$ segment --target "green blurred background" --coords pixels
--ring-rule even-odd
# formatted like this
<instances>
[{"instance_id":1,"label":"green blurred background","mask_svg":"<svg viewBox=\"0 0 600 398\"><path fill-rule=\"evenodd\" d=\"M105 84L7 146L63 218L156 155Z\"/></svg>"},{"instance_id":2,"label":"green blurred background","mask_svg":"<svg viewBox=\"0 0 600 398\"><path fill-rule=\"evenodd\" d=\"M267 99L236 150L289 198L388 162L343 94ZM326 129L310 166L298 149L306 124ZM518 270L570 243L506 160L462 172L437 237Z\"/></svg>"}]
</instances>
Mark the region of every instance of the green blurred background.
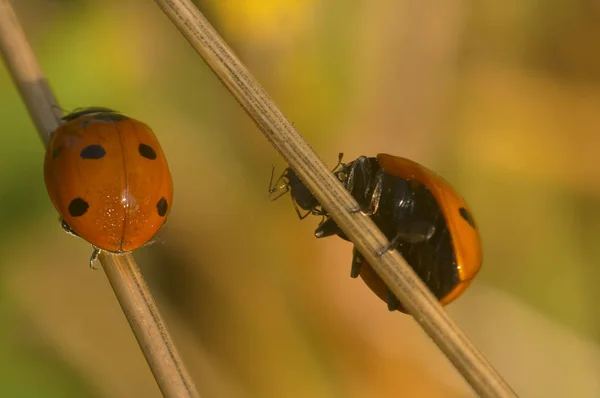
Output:
<instances>
[{"instance_id":1,"label":"green blurred background","mask_svg":"<svg viewBox=\"0 0 600 398\"><path fill-rule=\"evenodd\" d=\"M447 309L522 397L600 397L600 266L600 132L600 5L590 0L447 1L241 0L234 2L207 0L196 3L325 162L333 166L340 150L348 159L383 152L413 158L443 174L466 197L480 225L484 247L484 266L474 285ZM130 0L21 0L13 2L53 89L65 110L94 105L113 107L152 126L168 156L175 186L174 208L159 242L135 253L202 397L472 397L471 389L409 316L391 312L358 280L350 279L351 244L336 238L317 240L311 235L319 219L298 220L288 197L269 203L266 191L272 165L280 172L286 165L234 100L152 1ZM159 392L102 271L92 272L87 266L91 246L62 232L45 190L42 173L43 148L5 66L0 64L0 397L160 397Z\"/></svg>"}]
</instances>

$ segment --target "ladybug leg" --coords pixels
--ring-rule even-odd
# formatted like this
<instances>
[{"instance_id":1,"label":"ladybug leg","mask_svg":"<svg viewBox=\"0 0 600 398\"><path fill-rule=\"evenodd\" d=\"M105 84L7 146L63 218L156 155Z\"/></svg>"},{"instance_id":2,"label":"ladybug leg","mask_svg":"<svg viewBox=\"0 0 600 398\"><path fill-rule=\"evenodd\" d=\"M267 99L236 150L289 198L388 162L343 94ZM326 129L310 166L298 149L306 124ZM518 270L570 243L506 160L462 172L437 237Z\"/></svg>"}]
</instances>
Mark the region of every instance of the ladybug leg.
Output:
<instances>
[{"instance_id":1,"label":"ladybug leg","mask_svg":"<svg viewBox=\"0 0 600 398\"><path fill-rule=\"evenodd\" d=\"M348 169L345 181L346 189L352 193L353 190L356 183L357 178L361 178L365 180L363 183L367 180L370 173L370 166L368 158L365 156L359 156L355 161L351 163L349 167L345 167L341 168L340 172L344 172ZM366 187L369 184L365 184Z\"/></svg>"},{"instance_id":2,"label":"ladybug leg","mask_svg":"<svg viewBox=\"0 0 600 398\"><path fill-rule=\"evenodd\" d=\"M158 236L154 236L151 240L146 243L143 247L150 246L158 243L162 244L164 243L164 239Z\"/></svg>"},{"instance_id":3,"label":"ladybug leg","mask_svg":"<svg viewBox=\"0 0 600 398\"><path fill-rule=\"evenodd\" d=\"M400 303L399 301L392 291L387 287L386 288L387 291L386 296L386 300L388 308L389 311L393 311L397 310Z\"/></svg>"},{"instance_id":4,"label":"ladybug leg","mask_svg":"<svg viewBox=\"0 0 600 398\"><path fill-rule=\"evenodd\" d=\"M64 219L60 218L61 226L65 232L73 236L79 237L79 235L66 223Z\"/></svg>"},{"instance_id":5,"label":"ladybug leg","mask_svg":"<svg viewBox=\"0 0 600 398\"><path fill-rule=\"evenodd\" d=\"M376 176L375 186L372 194L370 204L367 210L361 210L362 215L371 216L377 213L379 206L381 198L383 186L383 172L378 172Z\"/></svg>"},{"instance_id":6,"label":"ladybug leg","mask_svg":"<svg viewBox=\"0 0 600 398\"><path fill-rule=\"evenodd\" d=\"M89 261L90 267L90 268L95 270L97 269L94 265L95 262L98 258L101 251L102 250L97 247L93 246L93 250L94 249L90 258L90 263Z\"/></svg>"},{"instance_id":7,"label":"ladybug leg","mask_svg":"<svg viewBox=\"0 0 600 398\"><path fill-rule=\"evenodd\" d=\"M436 230L435 226L424 222L415 222L410 225L407 231L398 231L395 236L383 250L378 253L379 257L391 250L395 249L400 241L406 242L412 244L421 243L430 239L434 234Z\"/></svg>"},{"instance_id":8,"label":"ladybug leg","mask_svg":"<svg viewBox=\"0 0 600 398\"><path fill-rule=\"evenodd\" d=\"M427 222L413 222L408 226L407 231L398 231L395 240L396 238L411 243L419 243L427 241L433 236L436 230L435 226Z\"/></svg>"},{"instance_id":9,"label":"ladybug leg","mask_svg":"<svg viewBox=\"0 0 600 398\"><path fill-rule=\"evenodd\" d=\"M356 248L353 249L353 254L351 270L351 275L349 275L353 278L357 278L360 274L362 263L364 262L364 258Z\"/></svg>"},{"instance_id":10,"label":"ladybug leg","mask_svg":"<svg viewBox=\"0 0 600 398\"><path fill-rule=\"evenodd\" d=\"M356 213L364 211L360 206L363 206L366 198L362 197L366 195L366 192L354 192L356 186L363 189L367 189L370 185L369 177L371 173L371 168L369 160L366 156L360 156L348 166L344 165L337 173L339 179L344 182L345 187L349 192L357 201L359 204L359 208L351 209L349 213Z\"/></svg>"},{"instance_id":11,"label":"ladybug leg","mask_svg":"<svg viewBox=\"0 0 600 398\"><path fill-rule=\"evenodd\" d=\"M353 255L351 273L351 278L357 278L360 274L362 265L365 259L355 247L353 250ZM393 311L397 310L400 306L400 302L392 291L386 285L386 300L387 306L389 311Z\"/></svg>"},{"instance_id":12,"label":"ladybug leg","mask_svg":"<svg viewBox=\"0 0 600 398\"><path fill-rule=\"evenodd\" d=\"M371 165L368 157L362 156L355 161L350 168L346 184L347 189L356 199L360 207L351 211L351 213L361 213L366 216L371 216L377 213L382 195L384 172L378 171L375 175L375 181L371 181ZM353 192L356 185L360 191ZM370 186L374 186L371 193Z\"/></svg>"},{"instance_id":13,"label":"ladybug leg","mask_svg":"<svg viewBox=\"0 0 600 398\"><path fill-rule=\"evenodd\" d=\"M404 237L400 234L397 234L389 243L389 244L384 247L381 251L377 253L378 256L382 256L387 253L387 252L395 249L398 244L400 240L404 240L401 238Z\"/></svg>"}]
</instances>

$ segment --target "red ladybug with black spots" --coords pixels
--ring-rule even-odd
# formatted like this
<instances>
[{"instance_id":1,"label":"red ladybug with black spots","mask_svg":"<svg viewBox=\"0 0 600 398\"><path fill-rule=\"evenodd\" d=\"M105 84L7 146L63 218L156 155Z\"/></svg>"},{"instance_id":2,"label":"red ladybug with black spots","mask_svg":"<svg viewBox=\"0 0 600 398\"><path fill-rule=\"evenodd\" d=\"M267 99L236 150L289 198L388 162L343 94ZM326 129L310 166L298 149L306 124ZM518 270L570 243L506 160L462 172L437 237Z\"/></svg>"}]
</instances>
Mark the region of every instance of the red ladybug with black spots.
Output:
<instances>
[{"instance_id":1,"label":"red ladybug with black spots","mask_svg":"<svg viewBox=\"0 0 600 398\"><path fill-rule=\"evenodd\" d=\"M480 238L476 223L465 201L445 179L423 166L407 159L386 154L379 154L375 157L362 156L347 164L339 163L334 173L359 204L361 213L369 216L391 242L384 251L396 249L413 269L443 305L449 304L463 293L481 268L482 258ZM276 184L283 183L271 189L271 193L290 188L294 204L313 214L325 217L316 230L315 234L318 238L335 235L348 239L332 218L328 217L326 212L314 197L309 201L310 191L303 185L293 170L288 167ZM360 275L370 289L386 302L389 310L405 311L398 300L358 251L354 248L351 275L355 278ZM302 194L302 200L298 201L296 192ZM288 187L292 181L297 189Z\"/></svg>"},{"instance_id":2,"label":"red ladybug with black spots","mask_svg":"<svg viewBox=\"0 0 600 398\"><path fill-rule=\"evenodd\" d=\"M115 253L125 253L130 252L148 243L164 224L172 203L172 181L166 158L153 131L145 124L108 108L93 107L76 111L64 117L63 122L51 135L44 162L44 178L50 198L62 219L62 225L65 230L82 238L92 244L95 250L90 263L92 265L100 250Z\"/></svg>"}]
</instances>

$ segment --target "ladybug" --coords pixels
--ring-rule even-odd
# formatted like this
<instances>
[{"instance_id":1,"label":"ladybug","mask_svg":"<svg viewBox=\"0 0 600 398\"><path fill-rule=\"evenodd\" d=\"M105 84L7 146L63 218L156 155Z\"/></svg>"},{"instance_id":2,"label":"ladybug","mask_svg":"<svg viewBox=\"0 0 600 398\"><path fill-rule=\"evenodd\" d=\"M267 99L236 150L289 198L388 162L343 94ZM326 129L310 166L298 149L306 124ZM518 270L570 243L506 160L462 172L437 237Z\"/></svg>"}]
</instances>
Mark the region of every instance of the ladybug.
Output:
<instances>
[{"instance_id":1,"label":"ladybug","mask_svg":"<svg viewBox=\"0 0 600 398\"><path fill-rule=\"evenodd\" d=\"M391 243L381 252L396 249L443 305L449 304L463 293L481 268L482 258L480 238L476 223L465 201L446 180L434 172L411 160L386 154L379 154L375 157L362 156L347 164L341 163L333 170L336 176L359 204L359 211L370 217ZM360 276L371 290L386 302L390 311L397 310L406 312L399 301L358 251L354 247L351 271L352 278ZM294 189L290 189L292 197L297 206L312 205L305 209L311 214L324 216L314 235L319 238L334 235L349 240L334 221L318 203L305 200L301 203L294 197ZM288 168L282 177L284 182L292 180L288 176L296 174Z\"/></svg>"},{"instance_id":2,"label":"ladybug","mask_svg":"<svg viewBox=\"0 0 600 398\"><path fill-rule=\"evenodd\" d=\"M62 227L68 232L82 238L92 244L94 250L90 263L91 267L101 250L118 254L130 252L147 244L161 228L167 218L172 202L172 181L166 158L154 133L147 125L108 108L93 107L78 110L64 117L63 122L51 135L44 162L44 178L49 196L62 221Z\"/></svg>"}]
</instances>

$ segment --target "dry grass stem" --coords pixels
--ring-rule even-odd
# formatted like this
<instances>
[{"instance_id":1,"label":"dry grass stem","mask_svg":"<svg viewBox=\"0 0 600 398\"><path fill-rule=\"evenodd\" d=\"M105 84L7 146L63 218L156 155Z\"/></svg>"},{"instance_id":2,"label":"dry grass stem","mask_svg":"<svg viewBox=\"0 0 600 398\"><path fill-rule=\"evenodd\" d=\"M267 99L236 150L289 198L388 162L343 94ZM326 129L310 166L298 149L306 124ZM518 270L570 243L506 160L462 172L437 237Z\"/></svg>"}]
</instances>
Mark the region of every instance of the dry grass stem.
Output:
<instances>
[{"instance_id":1,"label":"dry grass stem","mask_svg":"<svg viewBox=\"0 0 600 398\"><path fill-rule=\"evenodd\" d=\"M369 217L351 211L359 206L285 117L270 98L190 0L154 0L161 8L249 114L263 133L300 177L347 235L422 327L441 349L480 396L487 397L516 397L515 393L442 308L420 279L396 251L386 253L382 256L377 255L388 242Z\"/></svg>"},{"instance_id":2,"label":"dry grass stem","mask_svg":"<svg viewBox=\"0 0 600 398\"><path fill-rule=\"evenodd\" d=\"M100 260L109 281L162 392L165 397L199 397L195 387L177 352L152 296L140 273L135 261L131 255L114 256L107 253L101 253ZM39 134L46 147L51 132L59 126L62 114L55 98L46 80L21 27L17 16L8 0L0 0L0 49L10 72L37 128Z\"/></svg>"}]
</instances>

